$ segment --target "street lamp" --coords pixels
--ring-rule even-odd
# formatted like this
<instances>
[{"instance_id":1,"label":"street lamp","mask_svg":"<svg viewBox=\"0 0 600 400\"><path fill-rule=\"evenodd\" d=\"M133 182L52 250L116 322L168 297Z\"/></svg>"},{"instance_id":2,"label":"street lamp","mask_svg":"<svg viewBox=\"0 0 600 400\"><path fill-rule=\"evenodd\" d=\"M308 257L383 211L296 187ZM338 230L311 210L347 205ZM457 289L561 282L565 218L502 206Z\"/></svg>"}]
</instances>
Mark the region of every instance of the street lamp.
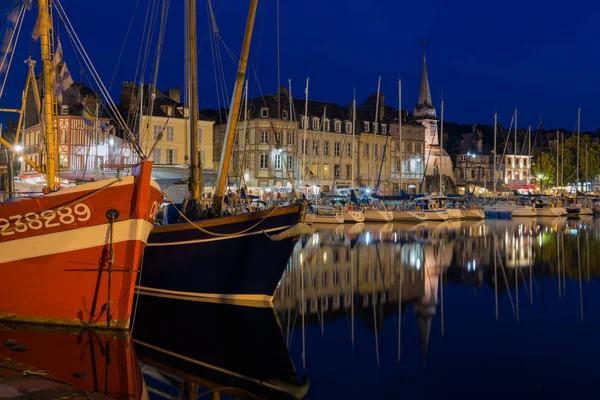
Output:
<instances>
[{"instance_id":1,"label":"street lamp","mask_svg":"<svg viewBox=\"0 0 600 400\"><path fill-rule=\"evenodd\" d=\"M542 189L543 183L543 177L545 177L541 174L538 174L537 177L539 181L540 185L540 193L544 192L543 191Z\"/></svg>"}]
</instances>

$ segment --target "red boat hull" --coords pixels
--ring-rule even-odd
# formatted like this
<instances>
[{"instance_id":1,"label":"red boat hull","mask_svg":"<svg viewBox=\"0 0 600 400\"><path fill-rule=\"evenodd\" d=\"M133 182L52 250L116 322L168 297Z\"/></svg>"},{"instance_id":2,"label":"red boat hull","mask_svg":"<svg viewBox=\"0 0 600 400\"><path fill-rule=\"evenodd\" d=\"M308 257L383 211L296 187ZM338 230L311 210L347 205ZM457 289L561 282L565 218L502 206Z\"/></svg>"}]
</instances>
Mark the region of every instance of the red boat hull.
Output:
<instances>
[{"instance_id":1,"label":"red boat hull","mask_svg":"<svg viewBox=\"0 0 600 400\"><path fill-rule=\"evenodd\" d=\"M151 162L143 162L137 176L86 184L39 198L0 205L0 299L0 318L35 323L93 326L115 328L128 328L131 314L134 287L146 242L162 200L160 189L151 179ZM112 215L116 217L112 224L108 218Z\"/></svg>"}]
</instances>

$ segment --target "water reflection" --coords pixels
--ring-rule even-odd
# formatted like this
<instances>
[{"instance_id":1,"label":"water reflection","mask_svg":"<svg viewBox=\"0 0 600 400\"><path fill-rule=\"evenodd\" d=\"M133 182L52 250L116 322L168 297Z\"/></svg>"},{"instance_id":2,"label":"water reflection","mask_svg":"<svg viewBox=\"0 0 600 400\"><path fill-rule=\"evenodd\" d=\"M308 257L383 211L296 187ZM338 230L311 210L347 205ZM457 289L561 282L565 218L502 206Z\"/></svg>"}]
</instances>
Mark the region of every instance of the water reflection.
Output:
<instances>
[{"instance_id":1,"label":"water reflection","mask_svg":"<svg viewBox=\"0 0 600 400\"><path fill-rule=\"evenodd\" d=\"M394 331L397 338L397 360L401 360L403 327L409 317L417 327L422 361L426 364L433 322L439 323L441 337L445 335L444 292L459 285L472 287L475 295L492 292L493 304L488 311L497 320L504 318L519 324L526 305L544 308L549 296L564 297L567 292L579 299L579 309L569 309L569 316L575 313L584 320L584 281L598 275L600 234L598 222L590 217L577 220L540 218L531 220L459 222L449 221L437 223L369 225L316 226L314 235L297 246L276 296L274 307L281 320L288 345L292 350L300 346L302 365L306 369L311 347L315 341L314 326L324 338L329 325L334 326L332 333L343 343L349 335L350 348L354 349L357 323L373 332L375 364L380 365L383 351L389 354L389 339L384 351L381 347L380 338L386 336L383 325ZM344 321L348 332L341 334L338 321ZM530 307L525 310L529 319L531 312ZM474 321L483 317L473 314Z\"/></svg>"}]
</instances>

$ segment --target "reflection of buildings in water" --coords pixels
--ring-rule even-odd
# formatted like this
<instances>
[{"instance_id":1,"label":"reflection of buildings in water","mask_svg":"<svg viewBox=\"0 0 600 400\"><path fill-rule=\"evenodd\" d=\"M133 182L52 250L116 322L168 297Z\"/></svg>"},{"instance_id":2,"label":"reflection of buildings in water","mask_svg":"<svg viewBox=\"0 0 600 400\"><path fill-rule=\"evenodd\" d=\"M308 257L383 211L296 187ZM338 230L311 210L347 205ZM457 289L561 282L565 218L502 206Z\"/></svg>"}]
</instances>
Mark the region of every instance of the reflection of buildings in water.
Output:
<instances>
[{"instance_id":1,"label":"reflection of buildings in water","mask_svg":"<svg viewBox=\"0 0 600 400\"><path fill-rule=\"evenodd\" d=\"M424 241L393 232L384 233L367 231L354 241L347 237L345 241L333 236L337 231L322 232L308 240L304 248L297 246L274 300L275 309L283 321L294 315L302 315L302 300L305 306L304 311L308 324L321 323L349 315L351 311L368 326L378 332L382 329L383 315L397 312L399 305L404 313L407 306L412 305L421 333L422 347L425 354L431 325L438 299L439 274L449 266L452 260L452 246L441 236Z\"/></svg>"}]
</instances>

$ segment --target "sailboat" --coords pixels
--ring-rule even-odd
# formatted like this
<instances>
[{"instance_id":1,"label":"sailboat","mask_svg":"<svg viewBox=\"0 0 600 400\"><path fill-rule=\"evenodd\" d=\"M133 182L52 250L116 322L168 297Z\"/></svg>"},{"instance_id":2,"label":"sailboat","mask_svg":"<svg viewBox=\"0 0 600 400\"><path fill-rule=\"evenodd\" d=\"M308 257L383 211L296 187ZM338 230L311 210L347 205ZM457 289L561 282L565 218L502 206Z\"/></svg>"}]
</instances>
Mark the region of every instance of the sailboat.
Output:
<instances>
[{"instance_id":1,"label":"sailboat","mask_svg":"<svg viewBox=\"0 0 600 400\"><path fill-rule=\"evenodd\" d=\"M162 202L162 195L158 186L151 178L152 162L145 160L135 166L131 176L87 183L76 187L60 190L58 173L55 118L56 114L53 38L51 0L39 0L38 5L38 25L45 27L40 33L43 87L41 104L37 102L41 117L45 152L42 165L38 165L21 153L16 145L0 139L1 143L46 177L46 186L41 197L11 199L0 206L0 319L47 324L98 326L113 328L128 328L131 314L134 286L146 241ZM35 76L30 75L28 81L35 81Z\"/></svg>"},{"instance_id":2,"label":"sailboat","mask_svg":"<svg viewBox=\"0 0 600 400\"><path fill-rule=\"evenodd\" d=\"M190 198L183 205L183 211L175 210L185 222L156 226L150 234L143 262L143 273L137 290L141 295L162 296L175 296L191 300L214 299L233 301L250 301L262 306L269 306L298 237L302 233L310 233L310 229L303 223L306 210L306 202L285 206L277 206L261 211L237 215L221 216L221 204L233 148L251 37L258 0L253 0L250 5L247 24L231 107L228 117L226 137L218 173L218 181L213 202L216 217L201 219L186 216L191 209L203 209L201 198L203 181L200 172L198 154L197 120L189 117L191 150L190 165ZM187 0L187 24L190 55L187 60L190 117L198 114L196 48L196 0Z\"/></svg>"}]
</instances>

